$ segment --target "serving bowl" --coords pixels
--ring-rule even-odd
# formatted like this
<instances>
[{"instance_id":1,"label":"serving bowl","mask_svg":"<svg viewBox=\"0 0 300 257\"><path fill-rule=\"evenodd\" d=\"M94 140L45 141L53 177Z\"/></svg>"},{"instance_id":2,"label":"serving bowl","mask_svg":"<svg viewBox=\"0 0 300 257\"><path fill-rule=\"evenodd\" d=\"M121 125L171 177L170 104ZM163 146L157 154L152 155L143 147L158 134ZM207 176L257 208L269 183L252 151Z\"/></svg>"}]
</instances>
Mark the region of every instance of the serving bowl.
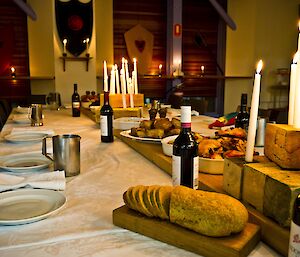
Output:
<instances>
[{"instance_id":1,"label":"serving bowl","mask_svg":"<svg viewBox=\"0 0 300 257\"><path fill-rule=\"evenodd\" d=\"M199 171L204 173L213 174L223 174L224 166L224 159L213 159L201 157L199 157ZM166 137L161 140L163 152L166 155L171 157L173 152L173 143L169 143L174 141L178 135L175 135L173 136Z\"/></svg>"},{"instance_id":2,"label":"serving bowl","mask_svg":"<svg viewBox=\"0 0 300 257\"><path fill-rule=\"evenodd\" d=\"M199 157L199 171L204 173L215 174L223 174L224 166L224 159L213 159L201 157Z\"/></svg>"},{"instance_id":3,"label":"serving bowl","mask_svg":"<svg viewBox=\"0 0 300 257\"><path fill-rule=\"evenodd\" d=\"M175 136L170 136L166 137L161 140L162 145L163 153L168 156L172 156L173 152L173 143L169 143L171 142L175 142L173 141L179 136L177 135L173 135Z\"/></svg>"}]
</instances>

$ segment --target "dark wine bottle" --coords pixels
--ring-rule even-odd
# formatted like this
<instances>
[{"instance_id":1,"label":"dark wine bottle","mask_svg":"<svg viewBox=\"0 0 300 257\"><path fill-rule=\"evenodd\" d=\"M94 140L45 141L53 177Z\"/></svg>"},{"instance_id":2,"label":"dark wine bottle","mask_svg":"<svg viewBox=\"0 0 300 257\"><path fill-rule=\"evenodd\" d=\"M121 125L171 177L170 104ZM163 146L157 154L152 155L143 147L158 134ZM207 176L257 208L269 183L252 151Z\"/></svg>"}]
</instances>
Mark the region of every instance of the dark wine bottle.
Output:
<instances>
[{"instance_id":1,"label":"dark wine bottle","mask_svg":"<svg viewBox=\"0 0 300 257\"><path fill-rule=\"evenodd\" d=\"M181 132L175 140L173 145L172 168L172 175L173 185L181 185L196 189L198 188L198 169L199 171L198 162L198 146L193 135L191 131L191 106L181 106Z\"/></svg>"},{"instance_id":2,"label":"dark wine bottle","mask_svg":"<svg viewBox=\"0 0 300 257\"><path fill-rule=\"evenodd\" d=\"M77 91L77 84L74 84L74 91L72 95L72 116L75 117L80 117L80 97Z\"/></svg>"},{"instance_id":3,"label":"dark wine bottle","mask_svg":"<svg viewBox=\"0 0 300 257\"><path fill-rule=\"evenodd\" d=\"M101 141L104 142L112 142L114 141L113 130L113 110L109 103L109 92L104 92L104 103L100 111L100 117L101 137Z\"/></svg>"},{"instance_id":4,"label":"dark wine bottle","mask_svg":"<svg viewBox=\"0 0 300 257\"><path fill-rule=\"evenodd\" d=\"M241 103L240 110L236 117L235 121L235 125L236 129L238 127L245 129L246 131L248 130L249 120L249 116L250 116L247 109L247 94L242 94L241 99Z\"/></svg>"},{"instance_id":5,"label":"dark wine bottle","mask_svg":"<svg viewBox=\"0 0 300 257\"><path fill-rule=\"evenodd\" d=\"M290 232L289 250L288 255L289 257L293 257L300 256L300 193L296 198L294 204L293 214L291 223Z\"/></svg>"}]
</instances>

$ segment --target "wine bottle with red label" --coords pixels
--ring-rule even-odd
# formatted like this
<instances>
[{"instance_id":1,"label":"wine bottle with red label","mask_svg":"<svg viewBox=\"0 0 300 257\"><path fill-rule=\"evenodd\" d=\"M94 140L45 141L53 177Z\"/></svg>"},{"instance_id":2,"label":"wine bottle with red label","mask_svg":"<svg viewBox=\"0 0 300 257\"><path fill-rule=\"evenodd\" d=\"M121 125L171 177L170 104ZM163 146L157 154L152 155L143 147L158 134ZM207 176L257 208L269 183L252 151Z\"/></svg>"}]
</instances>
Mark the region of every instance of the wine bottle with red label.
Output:
<instances>
[{"instance_id":1,"label":"wine bottle with red label","mask_svg":"<svg viewBox=\"0 0 300 257\"><path fill-rule=\"evenodd\" d=\"M100 119L101 137L101 141L107 143L112 142L114 141L113 130L113 110L109 103L109 92L104 92L104 103L100 111Z\"/></svg>"},{"instance_id":2,"label":"wine bottle with red label","mask_svg":"<svg viewBox=\"0 0 300 257\"><path fill-rule=\"evenodd\" d=\"M181 185L196 189L198 188L198 173L199 169L198 165L198 146L193 135L191 131L191 106L181 106L181 132L175 140L173 145L172 166L172 175L173 185Z\"/></svg>"},{"instance_id":3,"label":"wine bottle with red label","mask_svg":"<svg viewBox=\"0 0 300 257\"><path fill-rule=\"evenodd\" d=\"M296 257L300 256L300 194L299 194L296 199L294 203L293 215L292 218L290 232L289 251L288 256L291 257Z\"/></svg>"},{"instance_id":4,"label":"wine bottle with red label","mask_svg":"<svg viewBox=\"0 0 300 257\"><path fill-rule=\"evenodd\" d=\"M77 90L77 84L74 84L74 91L72 95L72 116L75 117L80 117L80 97Z\"/></svg>"}]
</instances>

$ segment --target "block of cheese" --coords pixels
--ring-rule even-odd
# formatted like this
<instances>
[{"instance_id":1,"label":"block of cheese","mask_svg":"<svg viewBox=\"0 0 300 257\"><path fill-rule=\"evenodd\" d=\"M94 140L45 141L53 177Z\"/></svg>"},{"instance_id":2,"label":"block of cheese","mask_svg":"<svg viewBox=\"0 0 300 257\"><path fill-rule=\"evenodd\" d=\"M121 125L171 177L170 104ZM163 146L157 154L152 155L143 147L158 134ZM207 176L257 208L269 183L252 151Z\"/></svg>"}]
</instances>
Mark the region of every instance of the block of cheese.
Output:
<instances>
[{"instance_id":1,"label":"block of cheese","mask_svg":"<svg viewBox=\"0 0 300 257\"><path fill-rule=\"evenodd\" d=\"M272 218L276 220L281 226L288 227L290 226L291 219L293 211L293 204L297 196L300 192L300 175L299 171L288 171L280 169L278 166L270 168L271 175L267 177L265 184L264 196L263 205L263 211L264 215Z\"/></svg>"},{"instance_id":2,"label":"block of cheese","mask_svg":"<svg viewBox=\"0 0 300 257\"><path fill-rule=\"evenodd\" d=\"M265 187L266 178L270 173L270 167L279 167L275 163L271 162L267 163L249 163L244 166L244 170L242 194L242 199L249 204L256 208L258 211L263 212L263 203Z\"/></svg>"},{"instance_id":3,"label":"block of cheese","mask_svg":"<svg viewBox=\"0 0 300 257\"><path fill-rule=\"evenodd\" d=\"M225 158L224 162L223 183L223 189L230 195L238 199L242 199L243 174L244 166L246 162L244 158L239 158L235 157L237 158ZM254 161L257 162L263 163L268 162L270 162L270 160L263 156L254 156Z\"/></svg>"},{"instance_id":4,"label":"block of cheese","mask_svg":"<svg viewBox=\"0 0 300 257\"><path fill-rule=\"evenodd\" d=\"M289 227L291 221L293 205L295 199L298 193L300 193L300 175L299 171L283 170L279 166L272 162L266 163L257 163L245 164L244 169L243 188L242 197L243 201L255 207L259 211L263 213L264 215L273 219L283 227Z\"/></svg>"},{"instance_id":5,"label":"block of cheese","mask_svg":"<svg viewBox=\"0 0 300 257\"><path fill-rule=\"evenodd\" d=\"M267 157L277 164L282 168L289 169L300 169L300 129L296 129L291 126L284 124L267 124L266 131L266 136L267 140L265 141L264 152Z\"/></svg>"}]
</instances>

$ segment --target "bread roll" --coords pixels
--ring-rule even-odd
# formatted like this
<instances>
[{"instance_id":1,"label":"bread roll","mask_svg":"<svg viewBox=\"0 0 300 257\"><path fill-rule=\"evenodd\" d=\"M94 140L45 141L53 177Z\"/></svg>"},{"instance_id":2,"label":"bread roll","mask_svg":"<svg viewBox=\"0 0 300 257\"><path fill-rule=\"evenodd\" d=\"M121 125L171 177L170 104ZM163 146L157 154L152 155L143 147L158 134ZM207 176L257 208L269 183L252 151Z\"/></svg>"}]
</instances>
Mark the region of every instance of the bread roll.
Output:
<instances>
[{"instance_id":1,"label":"bread roll","mask_svg":"<svg viewBox=\"0 0 300 257\"><path fill-rule=\"evenodd\" d=\"M242 231L248 219L248 213L246 207L237 200L227 195L211 192L196 190L181 186L177 186L172 190L170 204L170 221L179 225L195 231L204 235L215 237L221 237L230 235L232 233L236 233Z\"/></svg>"}]
</instances>

